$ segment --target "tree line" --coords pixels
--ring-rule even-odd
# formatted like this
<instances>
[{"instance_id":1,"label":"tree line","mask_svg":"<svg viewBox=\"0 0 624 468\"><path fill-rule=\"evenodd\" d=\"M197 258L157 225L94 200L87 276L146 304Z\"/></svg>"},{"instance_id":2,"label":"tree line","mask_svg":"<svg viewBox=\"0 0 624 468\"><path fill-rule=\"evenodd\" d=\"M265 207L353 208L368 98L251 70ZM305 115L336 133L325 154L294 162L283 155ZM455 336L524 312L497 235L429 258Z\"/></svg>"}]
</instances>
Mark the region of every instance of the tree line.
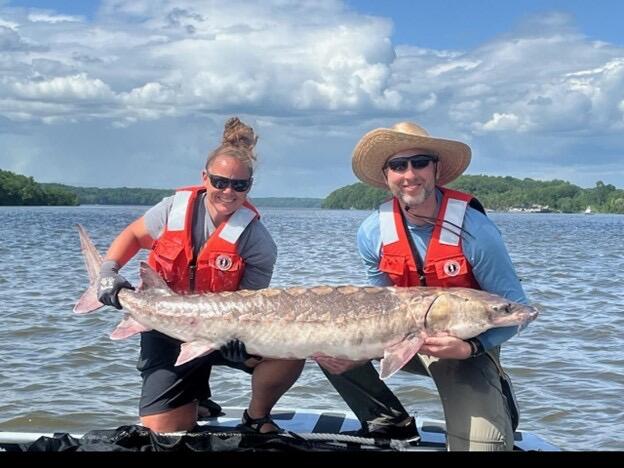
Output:
<instances>
[{"instance_id":1,"label":"tree line","mask_svg":"<svg viewBox=\"0 0 624 468\"><path fill-rule=\"evenodd\" d=\"M142 205L151 206L174 193L174 189L155 189L122 187L114 188L78 187L52 183L36 183L33 178L6 171L0 170L0 206L15 205ZM322 198L265 197L267 198L253 198L252 203L259 207L277 207L320 208Z\"/></svg>"},{"instance_id":2,"label":"tree line","mask_svg":"<svg viewBox=\"0 0 624 468\"><path fill-rule=\"evenodd\" d=\"M78 205L79 203L77 195L62 188L53 186L47 187L34 181L33 177L28 177L0 169L0 205L6 206L9 205Z\"/></svg>"},{"instance_id":3,"label":"tree line","mask_svg":"<svg viewBox=\"0 0 624 468\"><path fill-rule=\"evenodd\" d=\"M539 181L528 178L520 179L509 177L477 175L462 175L448 186L472 194L487 208L495 210L507 210L511 208L530 208L535 205L547 206L552 210L567 213L581 212L589 205L594 212L613 213L624 213L624 191L598 180L595 187L585 189L562 180ZM74 187L60 184L37 183L33 178L0 169L0 205L68 205L91 204L114 205L153 205L175 192L171 189ZM356 183L333 191L325 199L284 197L253 198L252 202L260 207L326 208L333 209L374 209L390 196L389 192L360 183Z\"/></svg>"},{"instance_id":4,"label":"tree line","mask_svg":"<svg viewBox=\"0 0 624 468\"><path fill-rule=\"evenodd\" d=\"M528 178L519 179L508 176L463 175L450 184L450 188L473 194L487 209L500 210L507 210L511 208L530 208L535 205L548 206L550 210L566 213L575 213L583 211L587 206L591 206L593 212L614 213L624 213L624 190L618 189L615 186L598 181L594 188L583 188L562 180L539 181ZM322 203L322 208L339 209L374 209L391 196L388 191L371 187L362 183L356 183L336 190L329 194Z\"/></svg>"},{"instance_id":5,"label":"tree line","mask_svg":"<svg viewBox=\"0 0 624 468\"><path fill-rule=\"evenodd\" d=\"M173 194L175 190L169 189L159 189L137 188L124 187L114 188L77 187L58 184L42 184L45 188L53 187L73 193L77 196L79 204L85 205L154 205L160 201L165 197Z\"/></svg>"}]
</instances>

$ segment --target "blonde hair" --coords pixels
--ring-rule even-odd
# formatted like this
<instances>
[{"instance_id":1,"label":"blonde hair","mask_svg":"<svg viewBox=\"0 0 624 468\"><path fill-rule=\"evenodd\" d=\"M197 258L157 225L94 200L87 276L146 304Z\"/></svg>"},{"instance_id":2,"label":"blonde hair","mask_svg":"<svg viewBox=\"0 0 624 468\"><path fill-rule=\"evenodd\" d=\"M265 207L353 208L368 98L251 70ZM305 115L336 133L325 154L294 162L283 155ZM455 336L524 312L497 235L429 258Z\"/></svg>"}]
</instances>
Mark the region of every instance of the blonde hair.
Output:
<instances>
[{"instance_id":1,"label":"blonde hair","mask_svg":"<svg viewBox=\"0 0 624 468\"><path fill-rule=\"evenodd\" d=\"M232 117L225 122L221 145L214 150L208 157L205 166L207 171L213 161L220 156L229 156L237 159L247 166L251 175L253 175L254 164L257 158L254 150L258 137L254 132L253 128L244 123L237 117Z\"/></svg>"}]
</instances>

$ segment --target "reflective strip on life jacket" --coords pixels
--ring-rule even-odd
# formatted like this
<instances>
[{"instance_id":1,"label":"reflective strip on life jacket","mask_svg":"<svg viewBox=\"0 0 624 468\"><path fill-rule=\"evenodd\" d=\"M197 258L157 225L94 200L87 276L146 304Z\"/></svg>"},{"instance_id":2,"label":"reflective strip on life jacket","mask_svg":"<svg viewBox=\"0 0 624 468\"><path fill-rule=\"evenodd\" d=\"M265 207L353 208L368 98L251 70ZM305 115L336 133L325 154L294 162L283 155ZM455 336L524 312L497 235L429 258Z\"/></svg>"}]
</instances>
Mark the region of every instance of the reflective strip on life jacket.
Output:
<instances>
[{"instance_id":1,"label":"reflective strip on life jacket","mask_svg":"<svg viewBox=\"0 0 624 468\"><path fill-rule=\"evenodd\" d=\"M184 230L186 217L187 208L189 204L189 200L193 194L193 191L183 190L175 193L173 204L168 217L167 228L168 231L180 231Z\"/></svg>"},{"instance_id":2,"label":"reflective strip on life jacket","mask_svg":"<svg viewBox=\"0 0 624 468\"><path fill-rule=\"evenodd\" d=\"M257 217L257 213L250 209L242 205L236 212L231 215L226 224L219 234L219 237L232 244L236 244L239 238L245 229L253 219Z\"/></svg>"},{"instance_id":3,"label":"reflective strip on life jacket","mask_svg":"<svg viewBox=\"0 0 624 468\"><path fill-rule=\"evenodd\" d=\"M459 245L460 239L459 235L467 207L467 202L463 200L449 198L446 209L444 214L443 223L444 228L441 233L439 242L443 244L456 246Z\"/></svg>"},{"instance_id":4,"label":"reflective strip on life jacket","mask_svg":"<svg viewBox=\"0 0 624 468\"><path fill-rule=\"evenodd\" d=\"M382 245L389 245L399 241L399 235L397 231L397 227L394 221L394 214L393 207L394 199L384 203L379 207L380 231Z\"/></svg>"}]
</instances>

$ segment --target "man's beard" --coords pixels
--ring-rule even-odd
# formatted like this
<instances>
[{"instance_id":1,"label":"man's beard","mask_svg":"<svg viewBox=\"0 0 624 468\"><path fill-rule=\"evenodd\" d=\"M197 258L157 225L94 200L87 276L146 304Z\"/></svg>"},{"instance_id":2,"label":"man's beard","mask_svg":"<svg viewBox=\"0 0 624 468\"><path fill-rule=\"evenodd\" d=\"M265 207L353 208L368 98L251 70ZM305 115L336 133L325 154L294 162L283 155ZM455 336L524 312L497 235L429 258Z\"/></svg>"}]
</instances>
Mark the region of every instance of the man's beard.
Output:
<instances>
[{"instance_id":1,"label":"man's beard","mask_svg":"<svg viewBox=\"0 0 624 468\"><path fill-rule=\"evenodd\" d=\"M433 195L435 188L436 187L428 188L423 187L423 189L419 194L415 195L407 195L403 193L399 187L393 187L392 194L402 202L402 204L410 208L415 208L420 205L431 196Z\"/></svg>"}]
</instances>

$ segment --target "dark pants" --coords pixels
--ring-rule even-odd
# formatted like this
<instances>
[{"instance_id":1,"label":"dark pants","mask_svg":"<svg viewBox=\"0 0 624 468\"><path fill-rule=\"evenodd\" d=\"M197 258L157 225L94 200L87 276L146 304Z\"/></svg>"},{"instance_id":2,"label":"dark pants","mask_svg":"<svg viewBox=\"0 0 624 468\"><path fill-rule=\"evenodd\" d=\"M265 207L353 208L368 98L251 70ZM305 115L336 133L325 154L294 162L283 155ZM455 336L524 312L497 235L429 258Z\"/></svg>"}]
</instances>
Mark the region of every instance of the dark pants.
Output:
<instances>
[{"instance_id":1,"label":"dark pants","mask_svg":"<svg viewBox=\"0 0 624 468\"><path fill-rule=\"evenodd\" d=\"M385 426L399 425L405 422L410 416L396 396L379 377L378 372L370 362L338 375L331 374L321 367L322 371L356 416L364 429L370 432L380 430Z\"/></svg>"},{"instance_id":2,"label":"dark pants","mask_svg":"<svg viewBox=\"0 0 624 468\"><path fill-rule=\"evenodd\" d=\"M417 354L402 370L410 373L431 376L438 388L445 415L448 445L450 450L511 450L513 446L513 431L517 422L517 411L508 379L498 364L498 348L488 354L464 360L442 360ZM338 375L333 375L323 370L329 380L365 428L372 432L385 426L400 425L410 416L398 399L380 378L371 362Z\"/></svg>"},{"instance_id":3,"label":"dark pants","mask_svg":"<svg viewBox=\"0 0 624 468\"><path fill-rule=\"evenodd\" d=\"M141 332L141 348L137 368L141 373L143 383L139 407L140 416L156 414L171 410L196 400L200 401L208 398L211 394L208 382L212 366L221 365L239 369L250 374L253 372L253 368L248 367L241 363L236 363L226 360L219 351L215 351L205 356L200 357L179 366L174 366L180 351L181 342L157 331Z\"/></svg>"}]
</instances>

